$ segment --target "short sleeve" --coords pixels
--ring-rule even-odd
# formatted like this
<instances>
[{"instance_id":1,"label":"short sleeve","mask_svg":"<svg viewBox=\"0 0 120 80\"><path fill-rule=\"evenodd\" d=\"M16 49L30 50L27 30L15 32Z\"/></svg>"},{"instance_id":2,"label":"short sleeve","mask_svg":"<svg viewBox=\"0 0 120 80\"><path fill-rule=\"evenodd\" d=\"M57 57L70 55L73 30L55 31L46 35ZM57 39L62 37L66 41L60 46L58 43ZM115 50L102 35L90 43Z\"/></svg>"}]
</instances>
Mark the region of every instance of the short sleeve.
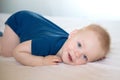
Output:
<instances>
[{"instance_id":1,"label":"short sleeve","mask_svg":"<svg viewBox=\"0 0 120 80\"><path fill-rule=\"evenodd\" d=\"M40 38L38 39L33 39L32 41L31 48L32 52L31 50L32 54L33 55L40 56L44 56L49 55L50 51L50 46L49 41L44 38Z\"/></svg>"}]
</instances>

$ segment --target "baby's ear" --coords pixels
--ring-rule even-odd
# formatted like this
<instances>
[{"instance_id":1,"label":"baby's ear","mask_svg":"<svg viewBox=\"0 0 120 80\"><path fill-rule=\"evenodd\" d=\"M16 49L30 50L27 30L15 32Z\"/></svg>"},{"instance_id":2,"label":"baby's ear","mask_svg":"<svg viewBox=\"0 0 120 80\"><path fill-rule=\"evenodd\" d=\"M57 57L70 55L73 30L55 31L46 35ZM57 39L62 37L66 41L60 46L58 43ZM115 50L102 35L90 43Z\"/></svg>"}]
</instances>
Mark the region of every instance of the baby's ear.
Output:
<instances>
[{"instance_id":1,"label":"baby's ear","mask_svg":"<svg viewBox=\"0 0 120 80\"><path fill-rule=\"evenodd\" d=\"M78 29L73 30L71 33L70 31L69 38L70 38L74 36L78 31Z\"/></svg>"}]
</instances>

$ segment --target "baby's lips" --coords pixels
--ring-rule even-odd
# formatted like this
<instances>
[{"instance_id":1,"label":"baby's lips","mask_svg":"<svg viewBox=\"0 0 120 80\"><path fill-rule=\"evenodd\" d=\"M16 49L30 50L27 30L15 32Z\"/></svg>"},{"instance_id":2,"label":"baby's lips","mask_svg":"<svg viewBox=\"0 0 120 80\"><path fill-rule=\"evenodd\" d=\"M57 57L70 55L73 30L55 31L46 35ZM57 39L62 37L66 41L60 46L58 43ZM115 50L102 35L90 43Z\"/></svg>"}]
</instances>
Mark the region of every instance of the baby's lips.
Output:
<instances>
[{"instance_id":1,"label":"baby's lips","mask_svg":"<svg viewBox=\"0 0 120 80\"><path fill-rule=\"evenodd\" d=\"M69 53L68 56L68 58L71 63L73 60L72 61L72 57Z\"/></svg>"}]
</instances>

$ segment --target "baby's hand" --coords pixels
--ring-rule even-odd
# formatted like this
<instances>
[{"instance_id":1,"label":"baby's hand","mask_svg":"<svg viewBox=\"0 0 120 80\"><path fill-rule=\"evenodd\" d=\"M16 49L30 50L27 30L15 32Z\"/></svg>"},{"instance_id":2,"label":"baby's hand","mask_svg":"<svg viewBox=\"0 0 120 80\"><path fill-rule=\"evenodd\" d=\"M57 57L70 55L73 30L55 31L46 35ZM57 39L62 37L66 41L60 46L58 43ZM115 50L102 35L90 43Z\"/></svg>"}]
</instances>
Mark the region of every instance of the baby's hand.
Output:
<instances>
[{"instance_id":1,"label":"baby's hand","mask_svg":"<svg viewBox=\"0 0 120 80\"><path fill-rule=\"evenodd\" d=\"M45 65L55 65L63 61L61 59L60 57L55 55L53 56L54 55L50 55L45 57L44 57L42 62L44 66Z\"/></svg>"}]
</instances>

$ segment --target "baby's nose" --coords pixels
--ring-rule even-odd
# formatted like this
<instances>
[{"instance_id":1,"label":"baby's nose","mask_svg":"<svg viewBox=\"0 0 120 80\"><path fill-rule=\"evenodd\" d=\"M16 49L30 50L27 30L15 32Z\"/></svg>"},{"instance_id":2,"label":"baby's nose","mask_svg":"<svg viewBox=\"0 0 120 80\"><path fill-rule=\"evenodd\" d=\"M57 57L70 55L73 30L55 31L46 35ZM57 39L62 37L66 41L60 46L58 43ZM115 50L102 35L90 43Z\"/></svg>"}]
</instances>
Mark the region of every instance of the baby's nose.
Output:
<instances>
[{"instance_id":1,"label":"baby's nose","mask_svg":"<svg viewBox=\"0 0 120 80\"><path fill-rule=\"evenodd\" d=\"M77 58L80 58L82 53L81 53L77 51L76 50L75 54Z\"/></svg>"}]
</instances>

